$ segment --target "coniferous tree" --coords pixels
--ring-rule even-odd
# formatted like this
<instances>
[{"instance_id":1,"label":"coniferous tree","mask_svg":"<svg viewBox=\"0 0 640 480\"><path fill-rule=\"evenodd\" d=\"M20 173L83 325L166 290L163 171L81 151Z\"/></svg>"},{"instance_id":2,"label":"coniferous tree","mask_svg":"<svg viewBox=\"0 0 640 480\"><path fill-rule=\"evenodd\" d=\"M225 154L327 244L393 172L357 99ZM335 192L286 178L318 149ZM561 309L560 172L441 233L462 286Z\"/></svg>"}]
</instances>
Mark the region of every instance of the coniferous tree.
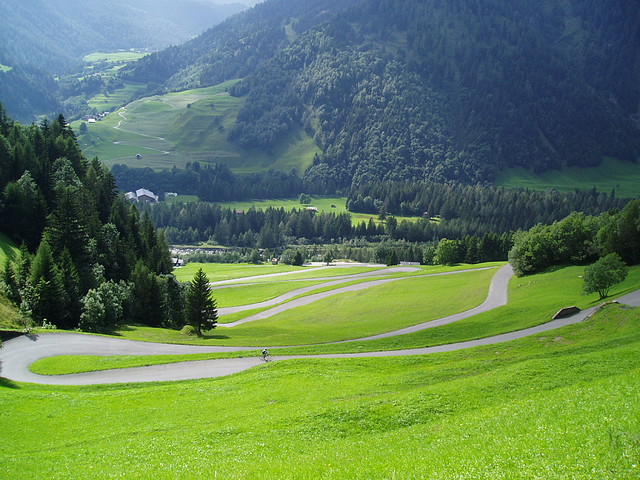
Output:
<instances>
[{"instance_id":1,"label":"coniferous tree","mask_svg":"<svg viewBox=\"0 0 640 480\"><path fill-rule=\"evenodd\" d=\"M217 321L217 313L216 302L212 295L211 288L207 277L201 267L194 276L188 287L186 295L186 320L194 329L199 337L202 335L202 331L206 331L215 328Z\"/></svg>"},{"instance_id":2,"label":"coniferous tree","mask_svg":"<svg viewBox=\"0 0 640 480\"><path fill-rule=\"evenodd\" d=\"M64 313L63 295L64 291L60 279L59 273L54 261L50 246L46 240L43 240L40 245L32 263L29 281L32 291L31 305L32 317L37 323L41 323L46 320L51 323L57 326L62 325Z\"/></svg>"},{"instance_id":3,"label":"coniferous tree","mask_svg":"<svg viewBox=\"0 0 640 480\"><path fill-rule=\"evenodd\" d=\"M10 301L19 306L20 300L20 295L18 283L16 277L15 271L13 267L13 263L8 256L5 261L4 269L2 274L2 278L4 290L5 294Z\"/></svg>"},{"instance_id":4,"label":"coniferous tree","mask_svg":"<svg viewBox=\"0 0 640 480\"><path fill-rule=\"evenodd\" d=\"M69 251L65 247L58 263L59 276L62 290L62 313L60 323L56 325L60 328L71 329L76 327L82 311L80 284L79 274Z\"/></svg>"}]
</instances>

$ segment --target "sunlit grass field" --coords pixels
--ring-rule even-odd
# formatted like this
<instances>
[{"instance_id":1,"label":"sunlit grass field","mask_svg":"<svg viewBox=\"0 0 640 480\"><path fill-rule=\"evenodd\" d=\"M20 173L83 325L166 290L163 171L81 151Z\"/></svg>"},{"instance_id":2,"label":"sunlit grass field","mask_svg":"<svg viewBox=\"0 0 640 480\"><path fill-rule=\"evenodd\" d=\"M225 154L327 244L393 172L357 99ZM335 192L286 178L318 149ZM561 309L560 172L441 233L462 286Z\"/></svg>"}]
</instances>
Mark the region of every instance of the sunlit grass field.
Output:
<instances>
[{"instance_id":1,"label":"sunlit grass field","mask_svg":"<svg viewBox=\"0 0 640 480\"><path fill-rule=\"evenodd\" d=\"M238 80L231 80L216 86L143 98L135 101L118 110L102 121L89 125L88 134L79 136L79 142L86 156L90 158L96 156L109 166L119 162L132 167L149 167L155 169L171 168L175 166L183 168L187 162L216 163L225 163L236 173L263 171L271 169L303 172L311 163L315 154L320 152L311 137L301 130L293 132L269 153L262 150L243 149L228 141L227 134L234 125L239 111L246 99L230 96L226 90ZM99 109L111 109L139 87L132 84L114 94L114 98L101 96L95 97L89 103ZM136 158L139 153L142 158Z\"/></svg>"},{"instance_id":2,"label":"sunlit grass field","mask_svg":"<svg viewBox=\"0 0 640 480\"><path fill-rule=\"evenodd\" d=\"M83 387L52 387L2 382L0 389L0 459L4 478L99 478L358 479L536 479L636 479L640 457L640 417L637 406L640 402L640 310L611 305L589 321L533 337L503 344L428 356L355 359L310 359L271 363L226 378L170 383Z\"/></svg>"},{"instance_id":3,"label":"sunlit grass field","mask_svg":"<svg viewBox=\"0 0 640 480\"><path fill-rule=\"evenodd\" d=\"M599 304L598 294L581 295L581 276L584 267L570 267L523 278L513 278L509 287L509 304L503 307L443 326L432 328L415 333L376 340L277 349L277 354L305 354L350 353L418 348L466 341L520 330L548 322L560 308L571 305L587 308ZM298 308L277 316L283 326L275 332L282 335L289 330L285 344L293 345L301 341L296 330L291 329L297 322L308 320L309 328L316 330L316 339L344 334L344 322L367 322L370 314L366 309L355 313L354 318L348 318L347 310L363 304L362 294L374 299L373 308L386 301L398 306L403 298L394 299L390 287L403 289L406 295L415 295L417 290L402 286L405 281L414 282L420 279L406 280L368 291L342 295L338 301L334 298ZM381 325L381 331L403 328L404 316L420 315L419 323L465 310L465 304L469 309L484 300L488 284L477 280L486 275L493 275L491 270L440 277L425 278L426 283L417 283L418 287L429 286L428 294L422 298L400 307L386 318L392 327ZM122 337L135 340L206 345L266 346L278 325L273 320L226 329L219 327L203 338L187 337L176 331L138 326L131 326L119 332ZM88 360L76 365L77 356L65 359L45 359L38 362L38 373L73 373L85 369L108 368L109 360L96 358L94 368ZM317 311L321 315L327 303L344 314L346 320L337 319L335 325L326 324L320 334L311 316ZM611 292L612 299L640 288L640 267L632 267L628 278ZM177 361L177 357L153 358L124 360L116 357L112 362L119 367L146 365ZM355 327L351 338L362 336L363 332ZM257 355L257 351L252 349L247 352L234 355ZM202 359L186 354L181 360ZM218 354L208 354L203 358L217 358ZM471 299L459 301L466 294ZM305 325L301 330L307 335Z\"/></svg>"},{"instance_id":4,"label":"sunlit grass field","mask_svg":"<svg viewBox=\"0 0 640 480\"><path fill-rule=\"evenodd\" d=\"M147 55L147 53L143 53L128 51L121 51L117 52L95 52L84 56L83 59L86 63L93 63L104 62L108 63L131 62L139 59Z\"/></svg>"},{"instance_id":5,"label":"sunlit grass field","mask_svg":"<svg viewBox=\"0 0 640 480\"><path fill-rule=\"evenodd\" d=\"M274 208L282 208L287 211L304 209L308 207L313 207L317 208L319 212L332 212L336 214L347 212L351 214L352 224L356 225L362 222L368 223L369 219L373 219L376 224L382 223L378 215L349 212L346 208L347 197L333 197L313 196L310 204L301 204L298 198L288 199L271 199L247 201L227 202L221 202L220 205L230 208L247 210L251 208L261 209ZM394 216L398 222L405 220L413 222L421 217Z\"/></svg>"},{"instance_id":6,"label":"sunlit grass field","mask_svg":"<svg viewBox=\"0 0 640 480\"><path fill-rule=\"evenodd\" d=\"M91 108L95 108L98 112L111 111L122 105L131 101L132 97L146 88L146 84L127 82L124 87L118 89L108 95L102 94L95 95L95 96L88 100L88 104ZM78 128L80 121L72 124L72 125L77 134L79 130ZM90 129L93 125L89 125Z\"/></svg>"}]
</instances>

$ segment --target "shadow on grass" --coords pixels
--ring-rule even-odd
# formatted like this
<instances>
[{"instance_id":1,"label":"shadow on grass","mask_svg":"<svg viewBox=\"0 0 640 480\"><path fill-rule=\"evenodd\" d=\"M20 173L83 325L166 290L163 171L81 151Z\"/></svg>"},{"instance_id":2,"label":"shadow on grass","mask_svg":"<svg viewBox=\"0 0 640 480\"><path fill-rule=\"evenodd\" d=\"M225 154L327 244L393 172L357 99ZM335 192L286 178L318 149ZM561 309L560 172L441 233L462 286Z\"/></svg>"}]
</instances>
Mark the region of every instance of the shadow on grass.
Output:
<instances>
[{"instance_id":1,"label":"shadow on grass","mask_svg":"<svg viewBox=\"0 0 640 480\"><path fill-rule=\"evenodd\" d=\"M230 337L226 335L201 335L203 336L199 337L200 339L209 340L220 340L229 339Z\"/></svg>"},{"instance_id":2,"label":"shadow on grass","mask_svg":"<svg viewBox=\"0 0 640 480\"><path fill-rule=\"evenodd\" d=\"M589 301L589 306L596 306L602 303L612 301L617 301L621 297L634 292L638 289L634 287L636 286L632 286L627 288L616 290L608 295L607 297L603 298L599 298L590 302Z\"/></svg>"},{"instance_id":3,"label":"shadow on grass","mask_svg":"<svg viewBox=\"0 0 640 480\"><path fill-rule=\"evenodd\" d=\"M119 337L123 336L121 332L131 332L136 330L132 327L144 326L142 325L122 325L117 327L117 330L109 331L110 332L105 332L107 335Z\"/></svg>"},{"instance_id":4,"label":"shadow on grass","mask_svg":"<svg viewBox=\"0 0 640 480\"><path fill-rule=\"evenodd\" d=\"M0 388L16 389L20 389L21 387L16 383L10 380L0 377Z\"/></svg>"}]
</instances>

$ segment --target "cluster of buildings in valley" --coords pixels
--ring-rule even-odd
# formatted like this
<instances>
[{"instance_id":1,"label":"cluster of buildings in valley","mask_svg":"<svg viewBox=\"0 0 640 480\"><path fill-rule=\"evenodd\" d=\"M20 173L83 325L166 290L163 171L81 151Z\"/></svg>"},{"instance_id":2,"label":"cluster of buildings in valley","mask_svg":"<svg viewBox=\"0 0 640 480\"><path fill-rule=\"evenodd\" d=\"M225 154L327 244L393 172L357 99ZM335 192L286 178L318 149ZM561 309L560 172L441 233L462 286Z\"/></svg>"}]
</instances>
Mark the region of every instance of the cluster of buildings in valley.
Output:
<instances>
[{"instance_id":1,"label":"cluster of buildings in valley","mask_svg":"<svg viewBox=\"0 0 640 480\"><path fill-rule=\"evenodd\" d=\"M106 111L101 113L95 114L85 115L82 120L88 123L95 123L105 118L110 112Z\"/></svg>"}]
</instances>

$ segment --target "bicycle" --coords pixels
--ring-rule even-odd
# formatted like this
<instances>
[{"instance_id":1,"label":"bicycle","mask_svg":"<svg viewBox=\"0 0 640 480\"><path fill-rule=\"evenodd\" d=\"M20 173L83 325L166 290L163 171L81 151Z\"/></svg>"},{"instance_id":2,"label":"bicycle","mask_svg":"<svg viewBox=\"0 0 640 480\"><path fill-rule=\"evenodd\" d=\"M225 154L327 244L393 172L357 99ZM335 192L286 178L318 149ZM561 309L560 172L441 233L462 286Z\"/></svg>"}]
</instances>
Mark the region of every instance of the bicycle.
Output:
<instances>
[{"instance_id":1,"label":"bicycle","mask_svg":"<svg viewBox=\"0 0 640 480\"><path fill-rule=\"evenodd\" d=\"M264 362L268 362L272 360L272 358L270 354L267 349L263 349L261 353L262 353L262 359Z\"/></svg>"}]
</instances>

